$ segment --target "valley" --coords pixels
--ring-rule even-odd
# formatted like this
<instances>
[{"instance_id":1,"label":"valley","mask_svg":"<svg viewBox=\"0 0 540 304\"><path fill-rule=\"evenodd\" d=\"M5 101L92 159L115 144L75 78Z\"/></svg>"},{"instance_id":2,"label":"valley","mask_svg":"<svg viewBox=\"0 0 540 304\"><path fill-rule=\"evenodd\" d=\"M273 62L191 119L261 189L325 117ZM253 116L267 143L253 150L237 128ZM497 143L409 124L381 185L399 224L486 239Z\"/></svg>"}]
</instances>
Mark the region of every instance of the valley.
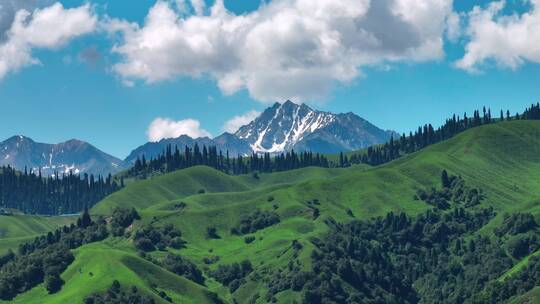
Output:
<instances>
[{"instance_id":1,"label":"valley","mask_svg":"<svg viewBox=\"0 0 540 304\"><path fill-rule=\"evenodd\" d=\"M365 0L160 0L138 1L83 0L0 0L0 304L540 304L540 0L391 0L385 1Z\"/></svg>"}]
</instances>

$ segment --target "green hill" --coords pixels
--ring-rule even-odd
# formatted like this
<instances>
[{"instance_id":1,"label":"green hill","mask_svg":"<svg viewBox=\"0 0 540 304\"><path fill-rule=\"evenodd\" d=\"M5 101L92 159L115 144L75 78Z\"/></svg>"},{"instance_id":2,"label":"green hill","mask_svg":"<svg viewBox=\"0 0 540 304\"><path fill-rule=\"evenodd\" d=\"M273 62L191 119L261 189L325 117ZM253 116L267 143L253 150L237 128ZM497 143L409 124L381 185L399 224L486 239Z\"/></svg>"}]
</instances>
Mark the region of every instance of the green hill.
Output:
<instances>
[{"instance_id":1,"label":"green hill","mask_svg":"<svg viewBox=\"0 0 540 304\"><path fill-rule=\"evenodd\" d=\"M16 215L7 216L7 215L0 216L0 253L3 253L11 247L14 251L19 244L29 241L38 236L60 227L72 223L76 217L62 217L64 216L49 217L25 215Z\"/></svg>"},{"instance_id":2,"label":"green hill","mask_svg":"<svg viewBox=\"0 0 540 304\"><path fill-rule=\"evenodd\" d=\"M115 278L125 284L136 285L150 295L154 290L164 291L177 303L211 303L210 295L204 288L182 277L173 274L139 257L132 253L116 249L110 244L97 243L84 246L74 251L76 259L63 274L62 278L67 282L60 293L50 296L42 286L33 289L27 293L16 298L13 303L22 303L50 304L59 303L82 303L84 298L93 292L106 291ZM155 296L156 303L168 303L162 299ZM160 286L155 289L151 286Z\"/></svg>"},{"instance_id":3,"label":"green hill","mask_svg":"<svg viewBox=\"0 0 540 304\"><path fill-rule=\"evenodd\" d=\"M414 198L417 190L438 186L443 168L453 175L462 176L467 183L484 191L485 198L479 207L493 206L498 215L481 233L490 234L490 228L500 223L504 212L527 211L540 218L540 141L540 121L513 121L493 124L471 129L451 139L379 167L357 166L345 169L306 168L292 171L269 174L230 176L206 167L195 167L132 183L122 190L108 197L93 208L92 213L96 215L110 215L115 207L135 207L143 218L133 226L132 231L149 224L160 226L171 224L180 229L187 244L185 249L167 249L186 257L206 273L218 267L247 259L251 261L256 274L231 295L227 288L207 276L207 286L199 285L175 275L137 256L131 240L111 238L103 242L81 247L75 251L76 261L61 275L66 282L61 292L49 296L43 287L38 287L16 298L21 303L60 303L70 299L82 299L86 293L105 290L115 278L126 284L135 284L152 295L161 287L177 303L191 302L200 303L210 301L209 292L215 292L225 301L231 302L233 298L245 304L259 295L258 303L264 303L264 295L268 287L263 278L278 269L286 268L295 253L291 245L298 241L303 247L297 258L307 270L311 264L312 237L320 236L330 228L325 221L331 218L339 222L383 216L390 212L404 212L413 216L430 209L429 205ZM231 232L245 216L252 214L258 210L273 212L279 216L280 223L248 234L254 238L248 245L244 236L235 235ZM301 298L299 293L288 290L277 295L278 302L290 303ZM218 237L208 236L209 228L215 228ZM79 292L83 285L84 293Z\"/></svg>"},{"instance_id":4,"label":"green hill","mask_svg":"<svg viewBox=\"0 0 540 304\"><path fill-rule=\"evenodd\" d=\"M248 190L247 186L230 176L207 167L198 166L163 175L153 179L136 182L128 187L111 195L97 205L93 208L94 212L106 214L116 207L121 206L130 206L140 209L144 209L153 205L196 194L199 192L223 192Z\"/></svg>"},{"instance_id":5,"label":"green hill","mask_svg":"<svg viewBox=\"0 0 540 304\"><path fill-rule=\"evenodd\" d=\"M485 190L487 194L487 203L500 211L521 210L531 211L530 207L538 205L533 201L540 196L540 133L540 123L536 121L515 121L495 124L472 129L444 142L437 144L388 164L363 172L346 174L330 180L304 183L294 186L291 190L297 199L308 199L315 196L330 206L346 206L362 217L370 217L376 215L382 215L391 210L400 210L416 213L424 207L413 200L415 189L438 184L441 170L445 169L454 174L462 176L472 184ZM533 208L534 213L540 211Z\"/></svg>"}]
</instances>

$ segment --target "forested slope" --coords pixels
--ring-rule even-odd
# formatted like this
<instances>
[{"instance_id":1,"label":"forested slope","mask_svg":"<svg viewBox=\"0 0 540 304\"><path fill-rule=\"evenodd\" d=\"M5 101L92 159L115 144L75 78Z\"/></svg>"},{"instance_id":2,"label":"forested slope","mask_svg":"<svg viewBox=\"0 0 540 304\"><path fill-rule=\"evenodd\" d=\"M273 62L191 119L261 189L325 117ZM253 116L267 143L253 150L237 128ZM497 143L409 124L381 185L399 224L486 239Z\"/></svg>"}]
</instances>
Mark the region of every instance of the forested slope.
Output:
<instances>
[{"instance_id":1,"label":"forested slope","mask_svg":"<svg viewBox=\"0 0 540 304\"><path fill-rule=\"evenodd\" d=\"M96 205L91 211L94 217L111 216L116 208L136 208L140 218L119 234L114 229L106 239L74 250L75 260L61 276L66 283L58 293L49 296L41 285L14 299L22 303L42 300L46 303L55 303L77 291L79 300L94 292L104 292L117 278L123 286L135 285L158 301L166 298L156 296L163 290L176 304L186 300L216 302L215 294L224 302L263 303L270 301L289 303L294 300L315 303L323 298L321 286L328 286L325 297L341 304L360 299L377 303L398 299L396 303L426 303L448 293L447 302L492 303L485 299L517 300L494 294L492 290L509 288L494 288L498 279L514 269L516 274L524 272L514 266L538 248L536 223L540 218L540 121L522 120L490 124L468 130L454 137L384 165L375 167L359 166L339 169L307 168L284 172L231 176L206 167L194 167L167 174L153 179L134 182ZM448 269L433 268L427 264L417 273L411 272L406 256L412 249L423 260L432 262L434 258L455 259L465 266L453 270L464 274L449 279L457 285L429 286L429 275L435 283ZM366 270L365 265L372 265L376 270L402 272L409 280L389 288ZM470 283L479 267L475 259L490 261L488 282L478 286ZM505 213L514 214L532 213L532 217L517 217L526 220L522 230L510 227ZM330 263L342 259L351 263L349 276L340 265ZM354 248L366 241L367 255L356 254ZM453 184L441 185L441 174L447 172ZM422 227L422 234L403 240L416 227ZM437 227L448 227L447 238L438 237ZM358 237L348 252L340 247ZM533 297L535 290L526 290L524 297ZM501 249L500 256L492 256L493 248ZM332 248L328 232L336 238ZM363 279L354 278L353 273L363 273ZM330 278L318 277L317 273L328 273ZM88 272L103 283L94 283ZM198 278L194 269L198 269L203 279ZM358 231L374 231L370 236ZM527 243L526 251L517 245ZM472 298L472 291L483 297ZM430 292L439 288L442 294ZM448 206L438 204L442 199Z\"/></svg>"}]
</instances>

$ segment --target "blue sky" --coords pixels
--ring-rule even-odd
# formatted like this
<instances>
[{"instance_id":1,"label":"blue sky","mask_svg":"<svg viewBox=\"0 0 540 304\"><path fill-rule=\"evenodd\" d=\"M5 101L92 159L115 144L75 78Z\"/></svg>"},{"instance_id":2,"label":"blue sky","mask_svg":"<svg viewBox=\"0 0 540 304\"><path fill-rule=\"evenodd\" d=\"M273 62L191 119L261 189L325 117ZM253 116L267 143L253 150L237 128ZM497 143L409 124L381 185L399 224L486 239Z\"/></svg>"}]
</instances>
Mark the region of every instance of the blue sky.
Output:
<instances>
[{"instance_id":1,"label":"blue sky","mask_svg":"<svg viewBox=\"0 0 540 304\"><path fill-rule=\"evenodd\" d=\"M148 126L158 117L179 121L191 119L201 122L199 128L217 136L222 132L224 124L232 118L253 110L262 111L272 103L288 96L300 102L304 101L319 109L335 112L354 112L382 128L406 132L424 123L438 124L454 113L470 112L485 105L497 113L501 109L509 109L513 113L540 99L540 55L536 46L510 41L513 36L492 37L489 31L482 31L487 21L505 31L511 22L516 29L528 28L520 23L540 22L534 18L540 14L532 1L511 1L489 17L491 1L454 1L444 12L439 8L437 12L447 19L450 14L458 19L457 37L450 37L448 21L435 33L420 30L411 37L418 40L418 46L391 49L359 46L344 48L352 59L325 56L323 62L296 63L298 58L320 58L303 53L302 45L293 49L277 44L263 45L266 49L257 53L246 47L241 49L225 44L226 52L201 56L180 50L178 44L168 49L166 64L156 61L156 53L147 54L140 50L132 51L134 43L149 36L143 34L144 20L157 1L66 1L61 2L65 10L87 4L89 13L97 19L90 32L82 28L79 34L65 33L59 40L43 42L25 37L26 44L15 44L30 49L31 57L40 61L9 70L0 80L0 104L3 110L0 140L20 133L42 142L58 142L73 138L85 140L113 155L124 158L132 149L148 141ZM211 16L213 1L206 3L200 15L216 20L243 15L252 18L248 26L264 24L256 18L271 20L278 14L270 9L262 10L256 1L224 1L230 17ZM295 62L294 71L298 71L305 82L286 74L288 70L270 70L265 74L246 65L253 63L266 66L265 58L259 58L257 54L265 54L268 47L284 62ZM191 18L198 14L195 10L196 3L186 1L187 10L183 11L172 2L165 3L179 18ZM136 22L140 27L131 33L126 30L111 30L111 20ZM442 39L441 49L423 54L419 47L426 41L436 41ZM229 80L223 74L239 75L243 82L221 85L220 80ZM139 60L149 60L150 71L141 71L134 68ZM2 53L2 45L12 41L5 37L0 42L0 62L14 59ZM413 42L392 41L392 28L374 30L391 36L387 42L408 44ZM247 51L254 56L248 60L237 58L230 53ZM280 0L282 4L302 8L301 0ZM535 32L523 32L526 38L540 37L538 28ZM228 60L236 60L245 67L228 66ZM113 52L114 45L126 47L124 52ZM457 65L468 53L472 61ZM501 45L501 51L493 50L493 41ZM54 1L45 1L40 8L48 8ZM194 63L188 65L182 62L183 55ZM474 52L466 48L473 42L477 45ZM312 71L323 72L309 81ZM476 17L471 13L475 5L479 5ZM0 0L1 11L9 1ZM365 14L371 7L367 6L357 14ZM161 73L160 69L168 69L168 65L174 66L170 71ZM299 35L312 35L310 31L303 30ZM118 68L119 63L125 63L126 70ZM28 7L31 19L34 7ZM351 1L343 0L343 5L349 5ZM366 29L374 28L366 22ZM353 67L343 72L342 67ZM510 21L503 18L513 15ZM239 30L238 35L248 35Z\"/></svg>"}]
</instances>

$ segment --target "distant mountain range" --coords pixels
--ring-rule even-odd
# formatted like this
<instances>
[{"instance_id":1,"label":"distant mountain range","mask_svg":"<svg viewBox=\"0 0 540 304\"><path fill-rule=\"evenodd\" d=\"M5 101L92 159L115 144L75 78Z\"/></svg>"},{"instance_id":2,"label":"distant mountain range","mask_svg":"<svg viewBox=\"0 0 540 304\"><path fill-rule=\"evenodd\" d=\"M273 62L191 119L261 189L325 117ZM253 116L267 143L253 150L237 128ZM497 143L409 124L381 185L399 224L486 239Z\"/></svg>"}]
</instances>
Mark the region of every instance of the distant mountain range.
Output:
<instances>
[{"instance_id":1,"label":"distant mountain range","mask_svg":"<svg viewBox=\"0 0 540 304\"><path fill-rule=\"evenodd\" d=\"M33 170L36 174L41 170L43 176L51 176L58 172L59 174L72 172L78 174L82 174L86 173L90 174L101 175L113 174L128 167L127 163L115 157L105 153L86 142L74 139L62 143L54 144L38 143L27 137L23 136L14 136L0 143L0 165L9 165L22 171L26 168L29 172Z\"/></svg>"},{"instance_id":2,"label":"distant mountain range","mask_svg":"<svg viewBox=\"0 0 540 304\"><path fill-rule=\"evenodd\" d=\"M149 142L133 150L124 161L103 152L88 143L76 139L57 144L38 143L24 136L14 136L0 143L0 165L10 165L20 170L28 169L35 171L41 170L43 175L51 175L55 172L64 173L72 172L104 175L118 172L130 166L137 158L143 155L148 159L160 155L168 145L181 147L197 145L214 146L225 153L227 150L231 156L268 152L274 154L292 150L299 151L311 151L321 153L334 153L357 150L386 142L392 137L400 136L394 132L383 130L353 113L336 114L314 110L305 104L298 104L288 101L282 104L276 103L248 124L241 127L234 134L226 133L212 139L205 137L195 139L185 135L175 138L163 139L157 142Z\"/></svg>"},{"instance_id":3,"label":"distant mountain range","mask_svg":"<svg viewBox=\"0 0 540 304\"><path fill-rule=\"evenodd\" d=\"M336 114L314 110L305 104L299 105L287 100L284 104L276 103L267 109L259 116L248 124L241 127L233 134L225 133L213 139L207 137L194 139L185 135L171 139L164 139L158 142L149 142L133 151L124 161L131 163L144 154L146 158L158 156L169 145L181 147L197 145L217 146L219 150L228 151L231 156L251 154L253 152L262 153L266 152L277 153L293 150L298 151L310 151L322 153L338 153L342 151L352 151L387 142L393 136L399 136L397 133L380 129L366 120L352 113Z\"/></svg>"}]
</instances>

